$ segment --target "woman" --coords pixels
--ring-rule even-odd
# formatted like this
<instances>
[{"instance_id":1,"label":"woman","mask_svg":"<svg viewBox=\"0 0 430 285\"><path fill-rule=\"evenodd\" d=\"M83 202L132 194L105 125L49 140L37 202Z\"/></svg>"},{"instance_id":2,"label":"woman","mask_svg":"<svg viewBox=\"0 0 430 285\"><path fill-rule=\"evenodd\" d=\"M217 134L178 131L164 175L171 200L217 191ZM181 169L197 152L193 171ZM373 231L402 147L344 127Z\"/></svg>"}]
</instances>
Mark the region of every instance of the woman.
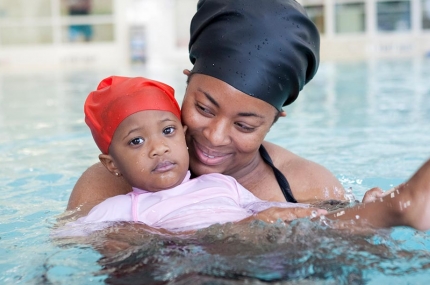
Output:
<instances>
[{"instance_id":1,"label":"woman","mask_svg":"<svg viewBox=\"0 0 430 285\"><path fill-rule=\"evenodd\" d=\"M183 123L188 126L187 141L189 147L191 170L194 175L217 172L232 176L259 198L272 201L310 202L327 199L344 199L344 191L338 180L324 167L300 157L276 145L263 141L275 121L285 115L281 107L293 102L302 88L315 75L319 61L319 38L318 31L298 3L292 0L242 0L238 1L218 0L199 1L198 9L191 24L190 58L194 66L192 72L186 72L189 77L182 108ZM95 164L84 172L73 189L67 209L72 210L80 206L80 214L86 214L93 206L109 197L130 192L131 187L121 179L113 176L100 164ZM298 209L297 216L309 215L312 209Z\"/></svg>"}]
</instances>

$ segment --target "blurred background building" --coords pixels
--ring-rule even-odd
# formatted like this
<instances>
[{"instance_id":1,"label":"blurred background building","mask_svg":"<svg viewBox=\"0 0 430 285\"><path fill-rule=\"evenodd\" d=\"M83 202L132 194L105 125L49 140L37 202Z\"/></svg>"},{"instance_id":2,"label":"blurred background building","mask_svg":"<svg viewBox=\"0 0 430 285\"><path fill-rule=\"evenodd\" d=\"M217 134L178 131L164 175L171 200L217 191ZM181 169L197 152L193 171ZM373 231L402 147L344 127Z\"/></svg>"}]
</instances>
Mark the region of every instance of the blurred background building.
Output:
<instances>
[{"instance_id":1,"label":"blurred background building","mask_svg":"<svg viewBox=\"0 0 430 285\"><path fill-rule=\"evenodd\" d=\"M139 64L157 65L172 62L181 62L188 63L187 47L189 36L189 25L196 8L197 0L0 0L0 69L66 68L71 67L94 66L98 67ZM322 60L358 60L376 57L421 57L430 56L430 0L300 0L321 33L321 50Z\"/></svg>"},{"instance_id":2,"label":"blurred background building","mask_svg":"<svg viewBox=\"0 0 430 285\"><path fill-rule=\"evenodd\" d=\"M326 59L359 59L377 57L417 57L428 56L430 51L430 0L302 0L301 2L307 10L309 15L316 24L322 36L322 56Z\"/></svg>"}]
</instances>

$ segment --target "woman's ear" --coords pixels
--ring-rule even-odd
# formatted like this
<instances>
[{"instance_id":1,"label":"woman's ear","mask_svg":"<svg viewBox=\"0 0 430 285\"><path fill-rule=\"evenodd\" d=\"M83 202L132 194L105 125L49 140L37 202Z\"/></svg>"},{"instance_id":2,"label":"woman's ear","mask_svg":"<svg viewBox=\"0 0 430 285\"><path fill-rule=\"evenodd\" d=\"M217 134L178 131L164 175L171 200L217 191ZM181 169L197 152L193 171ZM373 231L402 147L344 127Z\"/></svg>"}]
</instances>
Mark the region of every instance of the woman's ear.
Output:
<instances>
[{"instance_id":1,"label":"woman's ear","mask_svg":"<svg viewBox=\"0 0 430 285\"><path fill-rule=\"evenodd\" d=\"M183 72L183 74L187 76L188 78L190 76L191 72L190 70L186 69L184 69Z\"/></svg>"},{"instance_id":2,"label":"woman's ear","mask_svg":"<svg viewBox=\"0 0 430 285\"><path fill-rule=\"evenodd\" d=\"M190 70L186 69L184 69L183 72L183 74L187 76L186 83L187 87L186 85L186 89L187 89L190 82L190 80L193 74Z\"/></svg>"},{"instance_id":3,"label":"woman's ear","mask_svg":"<svg viewBox=\"0 0 430 285\"><path fill-rule=\"evenodd\" d=\"M108 171L117 176L120 176L121 174L118 168L117 168L113 159L110 154L100 154L99 157L100 162L108 169Z\"/></svg>"}]
</instances>

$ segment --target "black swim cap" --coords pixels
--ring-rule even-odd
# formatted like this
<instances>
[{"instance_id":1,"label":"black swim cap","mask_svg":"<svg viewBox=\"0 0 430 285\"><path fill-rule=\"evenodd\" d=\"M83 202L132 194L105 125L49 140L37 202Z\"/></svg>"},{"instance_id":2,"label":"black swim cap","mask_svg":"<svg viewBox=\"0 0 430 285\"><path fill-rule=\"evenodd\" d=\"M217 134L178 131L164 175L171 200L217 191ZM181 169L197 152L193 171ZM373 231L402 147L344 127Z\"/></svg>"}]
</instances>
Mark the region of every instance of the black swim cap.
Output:
<instances>
[{"instance_id":1,"label":"black swim cap","mask_svg":"<svg viewBox=\"0 0 430 285\"><path fill-rule=\"evenodd\" d=\"M303 7L294 0L200 0L197 5L197 11L191 22L191 37L189 45L190 59L194 66L192 72L212 76L225 82L237 89L249 95L260 99L272 105L278 110L294 101L305 84L311 80L317 71L319 63L319 47L320 43L319 34L316 27L307 16Z\"/></svg>"}]
</instances>

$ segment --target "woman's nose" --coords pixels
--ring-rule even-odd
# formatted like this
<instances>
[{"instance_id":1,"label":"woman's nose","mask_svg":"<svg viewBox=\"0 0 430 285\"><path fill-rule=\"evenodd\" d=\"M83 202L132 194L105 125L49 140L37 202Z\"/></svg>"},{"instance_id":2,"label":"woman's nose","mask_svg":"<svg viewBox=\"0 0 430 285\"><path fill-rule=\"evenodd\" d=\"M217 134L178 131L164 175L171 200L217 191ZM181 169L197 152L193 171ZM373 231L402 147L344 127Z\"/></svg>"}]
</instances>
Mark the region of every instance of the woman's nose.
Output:
<instances>
[{"instance_id":1,"label":"woman's nose","mask_svg":"<svg viewBox=\"0 0 430 285\"><path fill-rule=\"evenodd\" d=\"M206 127L203 131L203 134L208 141L214 146L220 146L229 144L231 142L230 137L229 131L229 127L227 123L221 120L211 120L211 121L210 125Z\"/></svg>"}]
</instances>

